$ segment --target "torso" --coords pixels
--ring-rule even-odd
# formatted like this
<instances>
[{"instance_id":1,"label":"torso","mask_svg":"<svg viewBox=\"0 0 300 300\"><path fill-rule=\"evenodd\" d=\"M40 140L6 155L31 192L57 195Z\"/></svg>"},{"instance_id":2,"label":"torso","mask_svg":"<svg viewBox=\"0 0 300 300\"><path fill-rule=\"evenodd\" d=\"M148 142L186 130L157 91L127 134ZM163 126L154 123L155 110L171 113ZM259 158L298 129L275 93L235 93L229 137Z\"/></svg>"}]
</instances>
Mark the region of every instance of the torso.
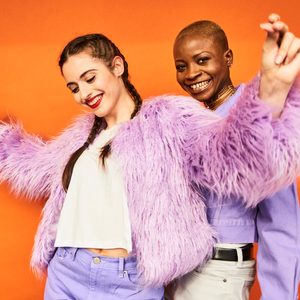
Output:
<instances>
[{"instance_id":1,"label":"torso","mask_svg":"<svg viewBox=\"0 0 300 300\"><path fill-rule=\"evenodd\" d=\"M127 250L122 248L108 249L100 249L92 248L88 248L86 249L92 252L102 256L115 257L126 257L128 256L128 252Z\"/></svg>"}]
</instances>

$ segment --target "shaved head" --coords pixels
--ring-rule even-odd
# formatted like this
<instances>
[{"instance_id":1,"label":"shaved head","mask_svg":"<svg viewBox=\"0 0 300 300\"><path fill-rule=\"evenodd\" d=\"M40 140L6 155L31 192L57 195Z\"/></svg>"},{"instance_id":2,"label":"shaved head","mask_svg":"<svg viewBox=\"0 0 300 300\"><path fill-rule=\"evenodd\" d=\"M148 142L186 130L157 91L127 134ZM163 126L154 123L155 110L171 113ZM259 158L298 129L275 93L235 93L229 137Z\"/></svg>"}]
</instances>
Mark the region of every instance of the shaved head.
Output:
<instances>
[{"instance_id":1,"label":"shaved head","mask_svg":"<svg viewBox=\"0 0 300 300\"><path fill-rule=\"evenodd\" d=\"M180 31L175 40L175 43L182 38L191 35L200 35L207 38L213 38L217 43L223 51L229 50L228 49L228 41L225 33L221 27L219 25L212 21L208 20L201 20L193 23L187 26Z\"/></svg>"}]
</instances>

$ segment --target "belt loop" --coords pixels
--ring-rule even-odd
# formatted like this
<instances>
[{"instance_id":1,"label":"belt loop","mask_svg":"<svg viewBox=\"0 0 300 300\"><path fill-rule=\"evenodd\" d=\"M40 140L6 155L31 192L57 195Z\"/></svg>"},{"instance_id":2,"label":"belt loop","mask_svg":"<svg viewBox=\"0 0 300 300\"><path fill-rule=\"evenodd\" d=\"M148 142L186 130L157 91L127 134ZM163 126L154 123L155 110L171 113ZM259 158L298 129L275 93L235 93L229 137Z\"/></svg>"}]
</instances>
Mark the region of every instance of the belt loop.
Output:
<instances>
[{"instance_id":1,"label":"belt loop","mask_svg":"<svg viewBox=\"0 0 300 300\"><path fill-rule=\"evenodd\" d=\"M80 249L78 248L70 248L70 253L72 261L74 261L78 250Z\"/></svg>"},{"instance_id":2,"label":"belt loop","mask_svg":"<svg viewBox=\"0 0 300 300\"><path fill-rule=\"evenodd\" d=\"M125 259L123 258L119 258L119 270L118 268L119 272L119 277L122 278L124 277L125 269L124 270L125 264Z\"/></svg>"},{"instance_id":3,"label":"belt loop","mask_svg":"<svg viewBox=\"0 0 300 300\"><path fill-rule=\"evenodd\" d=\"M68 253L65 247L58 247L56 252L58 257L61 259L64 259Z\"/></svg>"},{"instance_id":4,"label":"belt loop","mask_svg":"<svg viewBox=\"0 0 300 300\"><path fill-rule=\"evenodd\" d=\"M243 262L243 256L242 249L240 248L238 248L236 249L237 253L237 266L240 267L242 266Z\"/></svg>"}]
</instances>

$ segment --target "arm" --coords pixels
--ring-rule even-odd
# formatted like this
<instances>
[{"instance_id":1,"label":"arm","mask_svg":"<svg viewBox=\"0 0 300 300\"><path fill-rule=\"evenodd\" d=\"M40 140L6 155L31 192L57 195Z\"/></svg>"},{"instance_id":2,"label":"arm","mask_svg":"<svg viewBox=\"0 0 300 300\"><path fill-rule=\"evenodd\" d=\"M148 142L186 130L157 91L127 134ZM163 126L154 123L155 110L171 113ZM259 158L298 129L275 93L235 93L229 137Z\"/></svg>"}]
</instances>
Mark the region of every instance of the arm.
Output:
<instances>
[{"instance_id":1,"label":"arm","mask_svg":"<svg viewBox=\"0 0 300 300\"><path fill-rule=\"evenodd\" d=\"M299 238L300 230L300 209L297 195L296 184L294 183L286 188L281 190L272 196L259 203L256 222L258 238L258 251L257 255L258 267L258 278L262 293L261 300L272 299L296 299L298 292L298 286L300 278L300 257L299 250L300 242ZM278 137L284 136L286 128L293 129L289 125L300 117L298 113L300 103L296 100L300 98L299 86L299 76L294 83L294 90L289 93L289 101L285 106L285 110L279 114L281 121L274 121L273 126L278 133ZM281 78L285 80L284 84L288 85L291 80L290 76L294 77L297 72L297 65L294 63L294 70L289 70L289 64L296 55L298 50L297 41L289 46L290 42L294 40L293 35L288 35L287 39L283 39L282 44L284 50L290 48L290 57L285 58L285 64L281 65L280 64L286 56L279 51L273 53L273 57L279 55L279 60L277 65L273 65L273 60L269 61L269 69L278 74L284 73ZM268 20L273 24L277 22L279 27L283 26L279 21L279 17L275 15L271 15ZM263 24L262 26L271 36L275 34L270 24ZM269 90L280 87L280 83L274 87L271 83L269 86ZM295 167L292 163L290 167Z\"/></svg>"},{"instance_id":2,"label":"arm","mask_svg":"<svg viewBox=\"0 0 300 300\"><path fill-rule=\"evenodd\" d=\"M183 146L183 154L187 163L186 170L190 179L200 190L204 188L211 191L220 199L229 196L242 197L241 200L245 202L247 206L254 206L261 200L271 195L281 188L293 182L300 169L300 90L291 90L280 119L272 120L272 113L271 108L259 99L258 94L259 79L257 78L246 86L242 92L238 102L227 118L221 119L208 110L201 109L198 103L192 100L184 103L174 102L180 113L176 127L181 127L175 131L182 134Z\"/></svg>"},{"instance_id":3,"label":"arm","mask_svg":"<svg viewBox=\"0 0 300 300\"><path fill-rule=\"evenodd\" d=\"M266 199L259 204L256 223L258 236L258 251L257 255L258 267L258 277L262 294L261 300L276 299L297 299L298 286L300 278L300 255L299 250L300 244L300 209L297 196L296 185L295 183L285 189L281 190L270 198Z\"/></svg>"},{"instance_id":4,"label":"arm","mask_svg":"<svg viewBox=\"0 0 300 300\"><path fill-rule=\"evenodd\" d=\"M216 194L217 198L221 199L225 196L231 196L240 197L249 206L255 206L259 201L272 194L282 187L291 184L300 170L300 108L289 109L289 105L300 103L300 97L289 97L290 104L285 107L282 116L287 118L273 121L271 116L272 112L270 108L258 98L258 88L259 80L256 79L244 88L237 104L226 119L219 120L208 111L200 112L195 102L195 107L188 106L182 107L182 126L186 128L184 154L188 165L187 170L191 181L198 185L199 189L204 188L209 190Z\"/></svg>"},{"instance_id":5,"label":"arm","mask_svg":"<svg viewBox=\"0 0 300 300\"><path fill-rule=\"evenodd\" d=\"M9 124L2 122L0 125L0 181L8 181L12 188L17 194L22 193L31 198L44 197L49 194L52 182L56 180L61 181L61 175L65 164L70 154L83 144L88 134L92 121L90 115L89 117L78 120L58 137L47 142L36 136L27 134L20 124ZM81 136L79 133L83 133Z\"/></svg>"},{"instance_id":6,"label":"arm","mask_svg":"<svg viewBox=\"0 0 300 300\"><path fill-rule=\"evenodd\" d=\"M45 196L49 193L49 184L50 186L49 177L52 167L46 160L42 161L41 160L42 153L46 147L46 143L36 136L31 136L25 133L19 124L10 124L2 123L0 129L0 175L1 181L8 180L15 192L19 193L23 191L30 197L37 196L35 197Z\"/></svg>"},{"instance_id":7,"label":"arm","mask_svg":"<svg viewBox=\"0 0 300 300\"><path fill-rule=\"evenodd\" d=\"M188 133L188 148L201 148L200 152L188 154L188 160L191 164L190 177L199 185L209 189L221 198L223 194L227 195L242 196L247 205L252 206L256 205L259 200L274 193L278 189L291 183L300 170L299 160L300 148L300 115L299 111L300 93L296 83L291 91L289 91L300 69L299 39L288 33L286 24L275 21L267 24L270 28L265 29L268 33L264 46L260 80L256 80L246 87L241 96L239 102L231 112L229 117L222 122L211 123L200 137L195 138L192 134ZM200 129L201 125L194 120L189 124L193 126ZM278 42L281 33L282 41ZM284 100L288 94L287 101ZM204 147L200 147L203 142Z\"/></svg>"}]
</instances>

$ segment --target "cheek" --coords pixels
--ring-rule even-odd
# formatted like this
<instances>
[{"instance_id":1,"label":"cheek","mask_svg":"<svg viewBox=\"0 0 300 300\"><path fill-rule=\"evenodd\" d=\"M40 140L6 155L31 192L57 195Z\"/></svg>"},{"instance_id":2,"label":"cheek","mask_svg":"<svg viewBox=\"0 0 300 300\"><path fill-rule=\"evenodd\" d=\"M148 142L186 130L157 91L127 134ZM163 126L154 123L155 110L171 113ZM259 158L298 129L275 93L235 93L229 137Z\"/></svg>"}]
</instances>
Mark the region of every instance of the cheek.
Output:
<instances>
[{"instance_id":1,"label":"cheek","mask_svg":"<svg viewBox=\"0 0 300 300\"><path fill-rule=\"evenodd\" d=\"M79 94L73 94L73 98L74 100L77 104L81 104L81 102Z\"/></svg>"},{"instance_id":2,"label":"cheek","mask_svg":"<svg viewBox=\"0 0 300 300\"><path fill-rule=\"evenodd\" d=\"M177 81L181 86L183 82L183 74L179 73L176 73L176 77Z\"/></svg>"},{"instance_id":3,"label":"cheek","mask_svg":"<svg viewBox=\"0 0 300 300\"><path fill-rule=\"evenodd\" d=\"M227 71L226 66L220 65L222 64L216 64L218 65L214 65L211 69L211 72L215 74L215 76L220 77L220 78L225 76L225 75Z\"/></svg>"}]
</instances>

